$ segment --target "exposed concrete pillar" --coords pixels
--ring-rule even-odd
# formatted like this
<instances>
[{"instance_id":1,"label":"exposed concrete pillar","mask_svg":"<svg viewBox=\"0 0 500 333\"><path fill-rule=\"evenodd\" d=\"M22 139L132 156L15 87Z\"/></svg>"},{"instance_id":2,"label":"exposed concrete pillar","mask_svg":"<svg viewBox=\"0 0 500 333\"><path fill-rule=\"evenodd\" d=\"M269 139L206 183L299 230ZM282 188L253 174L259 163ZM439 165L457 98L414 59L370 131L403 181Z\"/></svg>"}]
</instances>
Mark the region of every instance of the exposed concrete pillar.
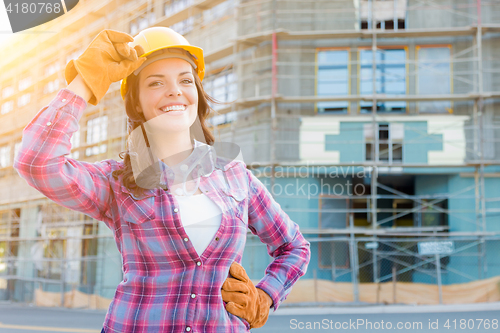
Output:
<instances>
[{"instance_id":1,"label":"exposed concrete pillar","mask_svg":"<svg viewBox=\"0 0 500 333\"><path fill-rule=\"evenodd\" d=\"M15 284L15 299L21 301L32 301L34 296L34 290L38 287L33 282L27 281L37 277L36 262L36 254L33 254L32 251L43 250L36 241L24 241L19 242L17 266L16 274L19 278ZM21 209L19 231L19 236L21 239L26 238L33 238L37 237L37 232L40 210L40 206L29 206Z\"/></svg>"},{"instance_id":2,"label":"exposed concrete pillar","mask_svg":"<svg viewBox=\"0 0 500 333\"><path fill-rule=\"evenodd\" d=\"M98 230L98 236L109 235L109 238L98 238L98 245L97 256L101 258L97 261L96 274L96 285L95 289L97 294L103 297L111 299L113 298L118 284L123 280L122 261L121 256L114 240L112 231L102 222L100 222Z\"/></svg>"}]
</instances>

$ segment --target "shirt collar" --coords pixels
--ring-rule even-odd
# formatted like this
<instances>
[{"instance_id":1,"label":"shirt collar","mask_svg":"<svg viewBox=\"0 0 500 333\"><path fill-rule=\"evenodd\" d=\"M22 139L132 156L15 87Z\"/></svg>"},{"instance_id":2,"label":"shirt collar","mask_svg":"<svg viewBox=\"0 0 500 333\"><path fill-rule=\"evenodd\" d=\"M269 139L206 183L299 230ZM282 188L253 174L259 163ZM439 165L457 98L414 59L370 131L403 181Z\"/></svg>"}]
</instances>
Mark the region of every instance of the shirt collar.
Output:
<instances>
[{"instance_id":1,"label":"shirt collar","mask_svg":"<svg viewBox=\"0 0 500 333\"><path fill-rule=\"evenodd\" d=\"M161 187L169 186L173 183L176 174L181 176L182 179L190 173L192 173L193 178L200 176L207 177L215 170L217 156L213 147L197 140L193 138L193 144L194 148L190 155L186 159L174 166L169 166L159 159L158 160L161 169L160 182Z\"/></svg>"}]
</instances>

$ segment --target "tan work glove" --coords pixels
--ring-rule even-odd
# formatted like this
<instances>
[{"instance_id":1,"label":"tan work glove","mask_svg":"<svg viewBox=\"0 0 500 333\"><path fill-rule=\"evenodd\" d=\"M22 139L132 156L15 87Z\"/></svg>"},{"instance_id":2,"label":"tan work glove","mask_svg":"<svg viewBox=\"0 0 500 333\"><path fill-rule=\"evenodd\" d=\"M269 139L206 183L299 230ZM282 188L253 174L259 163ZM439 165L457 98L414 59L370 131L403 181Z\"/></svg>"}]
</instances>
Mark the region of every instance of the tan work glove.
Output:
<instances>
[{"instance_id":1,"label":"tan work glove","mask_svg":"<svg viewBox=\"0 0 500 333\"><path fill-rule=\"evenodd\" d=\"M229 271L233 278L228 277L222 286L221 290L222 298L226 303L226 310L234 315L244 318L250 325L250 328L258 328L263 326L266 322L268 318L270 308L273 304L272 300L268 294L260 288L256 288L247 275L245 270L240 264L233 262Z\"/></svg>"},{"instance_id":2,"label":"tan work glove","mask_svg":"<svg viewBox=\"0 0 500 333\"><path fill-rule=\"evenodd\" d=\"M133 49L127 43L133 41L133 37L126 33L108 29L105 29L98 34L79 58L68 63L65 69L65 78L69 85L79 73L93 94L89 101L90 104L97 105L106 93L113 82L119 81L131 74L136 69L141 66L143 62L148 59L145 57L138 58L144 53L144 49L140 45L136 45Z\"/></svg>"}]
</instances>

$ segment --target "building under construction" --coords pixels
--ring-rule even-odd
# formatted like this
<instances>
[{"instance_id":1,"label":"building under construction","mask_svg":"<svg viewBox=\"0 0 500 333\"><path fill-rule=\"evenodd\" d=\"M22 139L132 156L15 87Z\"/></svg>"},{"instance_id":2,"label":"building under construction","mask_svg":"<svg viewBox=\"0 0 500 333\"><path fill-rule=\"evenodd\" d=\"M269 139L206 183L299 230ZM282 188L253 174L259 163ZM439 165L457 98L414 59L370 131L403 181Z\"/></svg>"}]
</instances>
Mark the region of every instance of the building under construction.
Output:
<instances>
[{"instance_id":1,"label":"building under construction","mask_svg":"<svg viewBox=\"0 0 500 333\"><path fill-rule=\"evenodd\" d=\"M97 220L57 205L26 184L12 167L25 125L65 87L64 69L69 60L77 58L102 29L116 29L133 35L150 26L168 26L185 36L192 44L204 48L206 67L204 89L219 102L210 120L217 141L233 142L240 145L245 162L258 176L311 243L312 255L307 274L299 280L284 304L309 302L430 303L462 303L500 301L500 256L500 128L500 60L494 55L500 53L500 3L492 0L150 0L81 0L73 10L51 22L17 35L9 45L4 45L0 65L0 224L0 299L54 306L107 308L122 277L121 260L111 231ZM71 158L91 162L119 158L118 154L126 149L127 130L125 108L116 82L97 106L89 105L72 140ZM264 244L249 231L243 264L252 279L261 280L271 259Z\"/></svg>"}]
</instances>

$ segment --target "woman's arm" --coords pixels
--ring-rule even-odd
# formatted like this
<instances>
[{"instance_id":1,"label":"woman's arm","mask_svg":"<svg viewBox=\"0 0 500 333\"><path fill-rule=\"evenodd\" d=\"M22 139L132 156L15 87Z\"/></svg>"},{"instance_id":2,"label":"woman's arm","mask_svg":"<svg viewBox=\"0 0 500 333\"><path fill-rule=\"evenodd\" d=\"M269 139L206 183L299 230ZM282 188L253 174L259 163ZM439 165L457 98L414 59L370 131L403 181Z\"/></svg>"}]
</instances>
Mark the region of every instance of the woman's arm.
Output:
<instances>
[{"instance_id":1,"label":"woman's arm","mask_svg":"<svg viewBox=\"0 0 500 333\"><path fill-rule=\"evenodd\" d=\"M108 178L117 165L115 160L107 160L96 163L81 162L67 157L71 149L70 139L79 127L78 123L88 103L97 105L104 96L112 83L125 78L141 65L147 58L137 56L145 51L140 47L132 48L127 44L133 41L133 37L123 32L106 29L100 32L81 55L67 64L64 72L66 80L69 84L67 88L61 89L49 105L38 112L35 117L24 129L20 149L14 160L14 167L23 179L50 199L63 206L80 212L103 221L111 228L110 202L112 195Z\"/></svg>"},{"instance_id":2,"label":"woman's arm","mask_svg":"<svg viewBox=\"0 0 500 333\"><path fill-rule=\"evenodd\" d=\"M87 102L89 101L93 94L92 92L83 79L79 73L72 82L68 85L66 89L70 90L73 92L77 95L81 97Z\"/></svg>"},{"instance_id":3,"label":"woman's arm","mask_svg":"<svg viewBox=\"0 0 500 333\"><path fill-rule=\"evenodd\" d=\"M108 177L113 168L114 160L107 160L96 163L83 162L67 157L71 150L70 138L80 128L78 123L87 105L86 101L82 97L67 89L61 89L53 100L46 107L42 108L23 130L22 141L18 153L15 158L13 166L21 177L30 185L50 199L63 206L83 213L108 224L112 221L109 215L109 209L111 193ZM78 81L71 87L79 91ZM87 97L85 90L79 92Z\"/></svg>"},{"instance_id":4,"label":"woman's arm","mask_svg":"<svg viewBox=\"0 0 500 333\"><path fill-rule=\"evenodd\" d=\"M310 244L299 231L299 227L281 208L261 181L247 169L249 184L248 224L251 232L267 245L268 254L274 258L273 262L266 268L266 275L254 286L263 290L269 295L273 302L274 312L279 306L286 298L290 292L293 285L298 279L306 273L310 258Z\"/></svg>"}]
</instances>

